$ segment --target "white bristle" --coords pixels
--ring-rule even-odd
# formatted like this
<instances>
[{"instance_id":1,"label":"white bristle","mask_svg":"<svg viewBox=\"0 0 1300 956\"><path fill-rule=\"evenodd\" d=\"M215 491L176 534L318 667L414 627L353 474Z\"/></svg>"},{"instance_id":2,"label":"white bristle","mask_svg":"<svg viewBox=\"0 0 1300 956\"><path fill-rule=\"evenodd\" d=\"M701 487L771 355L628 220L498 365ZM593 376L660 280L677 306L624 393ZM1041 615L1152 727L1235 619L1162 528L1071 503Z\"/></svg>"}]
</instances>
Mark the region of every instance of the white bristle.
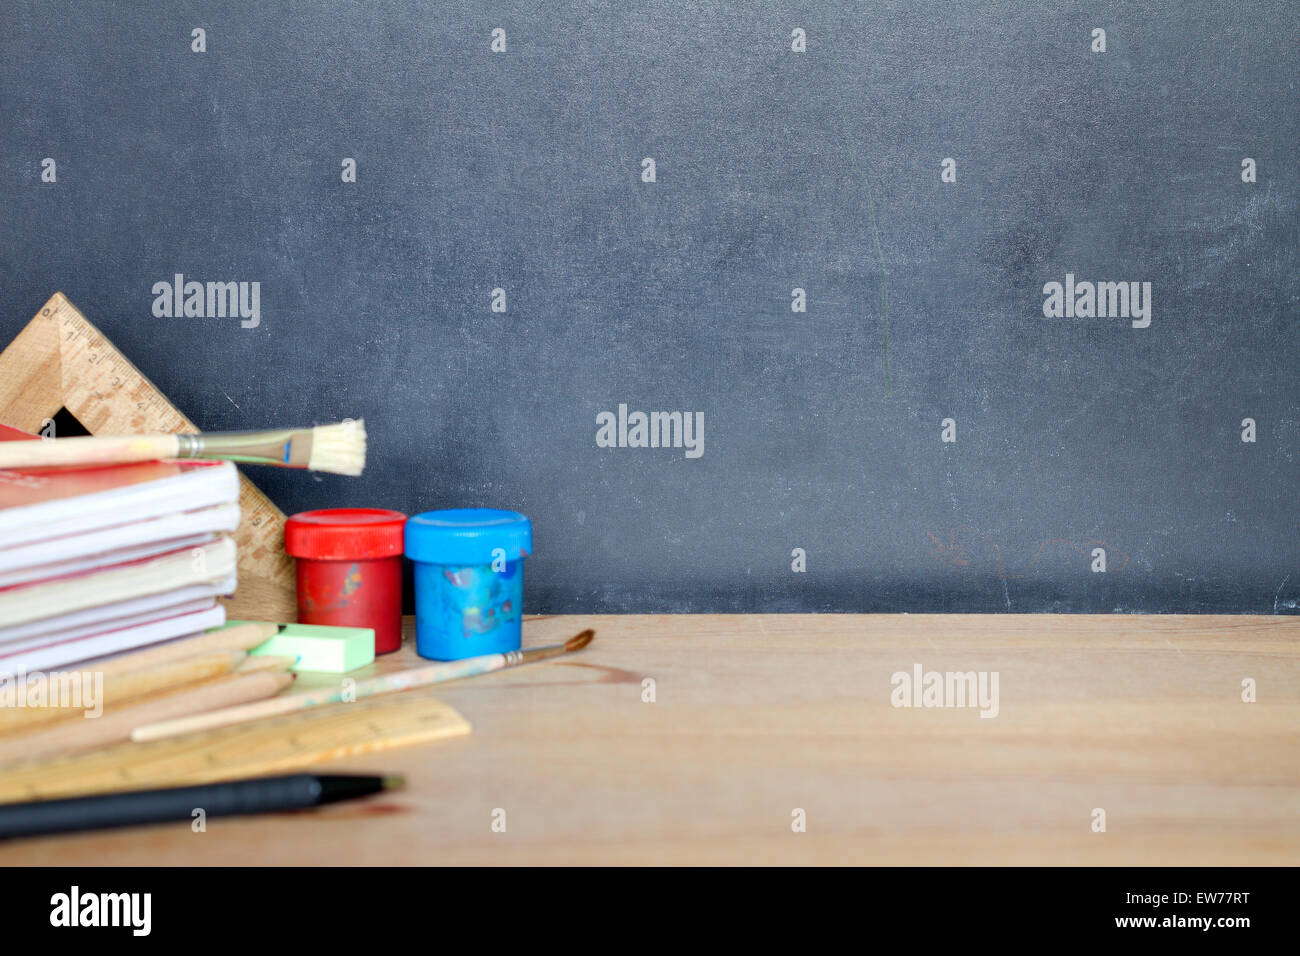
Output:
<instances>
[{"instance_id":1,"label":"white bristle","mask_svg":"<svg viewBox=\"0 0 1300 956\"><path fill-rule=\"evenodd\" d=\"M308 466L309 470L320 471L352 476L360 476L365 466L366 452L366 434L363 420L359 419L326 426L318 426L312 430L312 441Z\"/></svg>"}]
</instances>

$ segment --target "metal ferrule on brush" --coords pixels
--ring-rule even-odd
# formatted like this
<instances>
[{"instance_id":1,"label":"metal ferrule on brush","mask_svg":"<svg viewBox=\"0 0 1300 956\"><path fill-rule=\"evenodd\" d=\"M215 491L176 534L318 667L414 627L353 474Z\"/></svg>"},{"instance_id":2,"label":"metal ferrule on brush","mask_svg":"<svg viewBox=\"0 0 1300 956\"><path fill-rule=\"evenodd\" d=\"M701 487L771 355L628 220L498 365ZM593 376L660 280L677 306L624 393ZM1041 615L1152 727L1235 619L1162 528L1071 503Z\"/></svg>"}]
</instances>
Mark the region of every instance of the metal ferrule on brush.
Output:
<instances>
[{"instance_id":1,"label":"metal ferrule on brush","mask_svg":"<svg viewBox=\"0 0 1300 956\"><path fill-rule=\"evenodd\" d=\"M277 465L282 467L307 468L310 459L312 442L310 430L279 430L273 431L224 434L215 433L178 435L178 458L200 458L216 456L240 463Z\"/></svg>"}]
</instances>

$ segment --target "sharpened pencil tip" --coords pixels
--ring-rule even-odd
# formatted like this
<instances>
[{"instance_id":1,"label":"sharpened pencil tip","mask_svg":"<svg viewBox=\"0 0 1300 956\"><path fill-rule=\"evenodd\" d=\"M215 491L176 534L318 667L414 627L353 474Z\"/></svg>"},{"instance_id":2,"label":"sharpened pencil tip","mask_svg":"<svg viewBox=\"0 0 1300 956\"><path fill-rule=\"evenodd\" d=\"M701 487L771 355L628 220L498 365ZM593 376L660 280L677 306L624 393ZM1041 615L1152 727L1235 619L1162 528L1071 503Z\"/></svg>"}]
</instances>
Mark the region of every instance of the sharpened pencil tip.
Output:
<instances>
[{"instance_id":1,"label":"sharpened pencil tip","mask_svg":"<svg viewBox=\"0 0 1300 956\"><path fill-rule=\"evenodd\" d=\"M591 643L594 638L594 629L586 629L565 642L565 653L579 650Z\"/></svg>"},{"instance_id":2,"label":"sharpened pencil tip","mask_svg":"<svg viewBox=\"0 0 1300 956\"><path fill-rule=\"evenodd\" d=\"M387 790L398 789L404 787L406 783L405 777L398 775L386 776L382 778L382 789Z\"/></svg>"}]
</instances>

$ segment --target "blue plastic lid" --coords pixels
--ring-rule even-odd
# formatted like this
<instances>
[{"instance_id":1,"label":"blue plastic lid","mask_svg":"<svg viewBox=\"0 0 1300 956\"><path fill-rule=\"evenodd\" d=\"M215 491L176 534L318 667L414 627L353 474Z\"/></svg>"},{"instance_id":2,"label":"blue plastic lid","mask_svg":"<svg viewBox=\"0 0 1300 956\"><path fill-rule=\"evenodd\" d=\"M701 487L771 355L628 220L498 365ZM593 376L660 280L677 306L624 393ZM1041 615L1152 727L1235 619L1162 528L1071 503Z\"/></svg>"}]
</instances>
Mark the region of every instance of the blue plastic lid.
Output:
<instances>
[{"instance_id":1,"label":"blue plastic lid","mask_svg":"<svg viewBox=\"0 0 1300 956\"><path fill-rule=\"evenodd\" d=\"M425 512L409 518L405 526L405 555L413 560L444 565L488 565L498 556L492 553L498 548L504 550L507 562L529 557L532 550L532 528L528 518L516 512L491 509L451 509Z\"/></svg>"}]
</instances>

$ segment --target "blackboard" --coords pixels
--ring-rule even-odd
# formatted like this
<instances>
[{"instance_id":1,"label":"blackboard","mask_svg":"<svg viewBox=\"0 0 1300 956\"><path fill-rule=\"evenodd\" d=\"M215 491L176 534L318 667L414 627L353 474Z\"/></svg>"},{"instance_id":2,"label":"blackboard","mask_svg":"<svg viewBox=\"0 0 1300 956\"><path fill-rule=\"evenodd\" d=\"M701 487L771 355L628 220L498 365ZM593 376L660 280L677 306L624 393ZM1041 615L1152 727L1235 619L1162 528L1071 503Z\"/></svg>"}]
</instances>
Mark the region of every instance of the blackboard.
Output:
<instances>
[{"instance_id":1,"label":"blackboard","mask_svg":"<svg viewBox=\"0 0 1300 956\"><path fill-rule=\"evenodd\" d=\"M1082 3L1058 11L1038 2L744 4L717 2L150 4L39 1L7 4L0 46L0 332L9 338L60 289L192 418L209 431L366 418L371 438L370 466L361 480L261 470L253 477L286 512L332 506L515 508L534 519L537 552L526 565L528 611L1214 611L1295 613L1300 596L1297 218L1295 5L1286 2ZM155 289L179 274L192 281L258 283L257 318L159 315ZM599 447L598 417L619 410L703 416L703 447ZM1101 283L1104 318L1086 315L1084 283Z\"/></svg>"}]
</instances>

